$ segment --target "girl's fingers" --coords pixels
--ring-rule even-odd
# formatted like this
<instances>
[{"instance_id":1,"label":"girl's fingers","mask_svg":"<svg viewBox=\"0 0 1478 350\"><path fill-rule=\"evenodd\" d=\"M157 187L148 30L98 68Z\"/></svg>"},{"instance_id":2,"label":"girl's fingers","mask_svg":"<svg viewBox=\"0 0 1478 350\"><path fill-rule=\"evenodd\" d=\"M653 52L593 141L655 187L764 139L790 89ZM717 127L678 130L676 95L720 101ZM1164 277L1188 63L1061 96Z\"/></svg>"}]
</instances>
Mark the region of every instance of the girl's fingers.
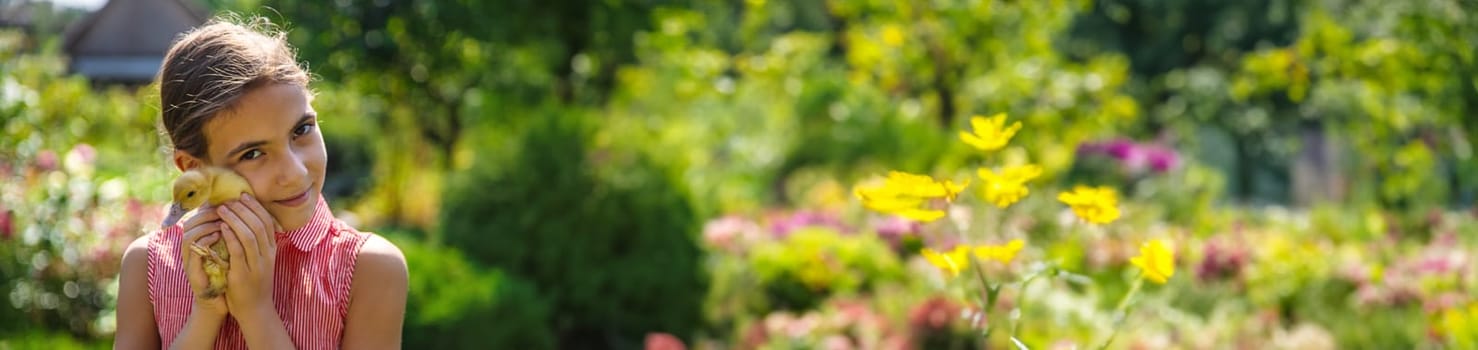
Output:
<instances>
[{"instance_id":1,"label":"girl's fingers","mask_svg":"<svg viewBox=\"0 0 1478 350\"><path fill-rule=\"evenodd\" d=\"M187 230L194 226L218 220L219 218L212 206L207 205L195 210L194 214L191 215L180 225Z\"/></svg>"},{"instance_id":2,"label":"girl's fingers","mask_svg":"<svg viewBox=\"0 0 1478 350\"><path fill-rule=\"evenodd\" d=\"M252 195L243 195L241 202L260 219L263 220L264 225L263 228L270 229L270 234L267 239L260 240L261 250L265 252L273 252L275 255L276 243L276 233L281 231L280 226L275 219Z\"/></svg>"},{"instance_id":3,"label":"girl's fingers","mask_svg":"<svg viewBox=\"0 0 1478 350\"><path fill-rule=\"evenodd\" d=\"M260 248L260 243L263 237L267 237L269 232L267 232L265 221L253 211L249 209L247 205L240 201L234 201L228 205L230 210L244 223L253 235L253 242L259 244L254 248Z\"/></svg>"},{"instance_id":4,"label":"girl's fingers","mask_svg":"<svg viewBox=\"0 0 1478 350\"><path fill-rule=\"evenodd\" d=\"M255 240L256 238L251 229L236 212L231 209L231 205L227 205L217 209L223 223L223 233L228 227L233 234L234 239L238 241L246 260L245 264L254 264L259 254ZM236 252L232 252L232 265L236 267L236 262L234 261Z\"/></svg>"},{"instance_id":5,"label":"girl's fingers","mask_svg":"<svg viewBox=\"0 0 1478 350\"><path fill-rule=\"evenodd\" d=\"M250 266L240 240L240 235L237 234L235 230L229 227L222 227L222 234L226 240L226 245L227 249L230 254L229 261L230 267L229 272L234 274L235 271L250 272L253 270L253 266Z\"/></svg>"},{"instance_id":6,"label":"girl's fingers","mask_svg":"<svg viewBox=\"0 0 1478 350\"><path fill-rule=\"evenodd\" d=\"M219 234L212 234L208 235L204 235L200 238L196 240L196 243L204 247L208 247L213 244L220 240Z\"/></svg>"},{"instance_id":7,"label":"girl's fingers","mask_svg":"<svg viewBox=\"0 0 1478 350\"><path fill-rule=\"evenodd\" d=\"M188 279L193 280L194 278L194 271L195 261L188 244L181 244L181 258L180 262L183 267Z\"/></svg>"},{"instance_id":8,"label":"girl's fingers","mask_svg":"<svg viewBox=\"0 0 1478 350\"><path fill-rule=\"evenodd\" d=\"M180 259L184 260L188 258L188 247L192 244L202 241L206 237L212 237L212 233L219 232L221 225L215 222L210 222L197 225L188 229L182 234L182 238L180 244ZM213 240L208 242L213 244Z\"/></svg>"},{"instance_id":9,"label":"girl's fingers","mask_svg":"<svg viewBox=\"0 0 1478 350\"><path fill-rule=\"evenodd\" d=\"M203 269L201 261L204 258L190 251L189 246L183 246L182 263L187 277L187 281L191 289L192 295L198 298L198 291L203 290L208 279Z\"/></svg>"}]
</instances>

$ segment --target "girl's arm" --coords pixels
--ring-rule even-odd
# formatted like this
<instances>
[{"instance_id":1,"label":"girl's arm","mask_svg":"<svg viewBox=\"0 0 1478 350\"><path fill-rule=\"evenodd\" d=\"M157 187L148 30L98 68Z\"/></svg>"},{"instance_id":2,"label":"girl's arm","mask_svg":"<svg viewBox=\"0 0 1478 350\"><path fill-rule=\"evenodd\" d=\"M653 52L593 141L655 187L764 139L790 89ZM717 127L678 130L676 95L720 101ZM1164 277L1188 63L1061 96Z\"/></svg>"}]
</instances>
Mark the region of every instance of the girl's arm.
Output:
<instances>
[{"instance_id":1,"label":"girl's arm","mask_svg":"<svg viewBox=\"0 0 1478 350\"><path fill-rule=\"evenodd\" d=\"M211 349L215 345L220 328L224 321L224 316L211 312L206 312L192 306L191 312L183 328L171 344L170 349Z\"/></svg>"},{"instance_id":2,"label":"girl's arm","mask_svg":"<svg viewBox=\"0 0 1478 350\"><path fill-rule=\"evenodd\" d=\"M114 342L114 349L157 349L161 347L153 312L153 307L149 300L147 283L148 265L148 244L149 236L145 235L134 240L127 248L122 258L116 315L116 332Z\"/></svg>"},{"instance_id":3,"label":"girl's arm","mask_svg":"<svg viewBox=\"0 0 1478 350\"><path fill-rule=\"evenodd\" d=\"M342 346L346 349L401 349L403 322L408 289L408 275L406 261L401 251L393 244L378 235L372 234L357 256L353 274L344 335Z\"/></svg>"},{"instance_id":4,"label":"girl's arm","mask_svg":"<svg viewBox=\"0 0 1478 350\"><path fill-rule=\"evenodd\" d=\"M286 327L276 310L269 307L249 313L233 313L241 325L241 330L249 348L290 349L296 348L287 332Z\"/></svg>"},{"instance_id":5,"label":"girl's arm","mask_svg":"<svg viewBox=\"0 0 1478 350\"><path fill-rule=\"evenodd\" d=\"M147 282L149 249L148 245L149 235L137 239L129 245L124 254L121 268L119 293L116 318L115 349L161 349L161 341L153 314L153 306L149 299ZM213 346L225 317L224 309L214 310L198 301L192 309L184 327L171 345L173 349L208 349ZM185 262L187 270L199 274L198 258L194 259L186 257Z\"/></svg>"}]
</instances>

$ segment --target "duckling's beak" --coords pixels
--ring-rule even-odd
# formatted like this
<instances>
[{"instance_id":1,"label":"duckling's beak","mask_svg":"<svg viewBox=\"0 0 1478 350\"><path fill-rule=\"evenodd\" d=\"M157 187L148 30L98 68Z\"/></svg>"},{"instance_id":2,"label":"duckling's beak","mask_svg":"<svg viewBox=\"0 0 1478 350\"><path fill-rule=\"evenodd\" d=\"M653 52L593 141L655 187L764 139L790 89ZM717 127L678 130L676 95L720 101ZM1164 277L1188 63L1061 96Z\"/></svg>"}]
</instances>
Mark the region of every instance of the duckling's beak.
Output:
<instances>
[{"instance_id":1,"label":"duckling's beak","mask_svg":"<svg viewBox=\"0 0 1478 350\"><path fill-rule=\"evenodd\" d=\"M160 228L167 228L173 226L183 217L186 212L178 203L171 203L171 204Z\"/></svg>"}]
</instances>

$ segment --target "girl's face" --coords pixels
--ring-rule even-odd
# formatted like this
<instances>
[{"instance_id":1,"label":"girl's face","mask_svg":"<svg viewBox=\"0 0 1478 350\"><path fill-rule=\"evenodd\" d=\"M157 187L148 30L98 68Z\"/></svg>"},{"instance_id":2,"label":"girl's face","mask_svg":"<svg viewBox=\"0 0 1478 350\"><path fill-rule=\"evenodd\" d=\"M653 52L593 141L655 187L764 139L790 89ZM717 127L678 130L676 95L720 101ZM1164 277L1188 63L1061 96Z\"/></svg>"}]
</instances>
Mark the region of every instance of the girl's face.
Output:
<instances>
[{"instance_id":1,"label":"girl's face","mask_svg":"<svg viewBox=\"0 0 1478 350\"><path fill-rule=\"evenodd\" d=\"M313 215L324 180L327 158L321 134L317 126L316 113L309 104L311 98L304 87L293 84L271 84L248 91L235 106L207 122L203 129L207 142L207 164L229 168L239 173L247 179L258 200L284 230L290 231L304 226Z\"/></svg>"}]
</instances>

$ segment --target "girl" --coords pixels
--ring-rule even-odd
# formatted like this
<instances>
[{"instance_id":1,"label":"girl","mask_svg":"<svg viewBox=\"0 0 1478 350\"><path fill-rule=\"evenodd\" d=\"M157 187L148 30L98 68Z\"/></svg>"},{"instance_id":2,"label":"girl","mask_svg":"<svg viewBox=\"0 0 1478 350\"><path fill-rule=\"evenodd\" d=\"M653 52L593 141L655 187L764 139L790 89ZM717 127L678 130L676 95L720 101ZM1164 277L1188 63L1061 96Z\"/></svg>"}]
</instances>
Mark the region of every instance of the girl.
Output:
<instances>
[{"instance_id":1,"label":"girl","mask_svg":"<svg viewBox=\"0 0 1478 350\"><path fill-rule=\"evenodd\" d=\"M245 196L217 207L203 208L187 220L133 241L123 256L118 305L115 349L167 348L276 349L399 348L407 289L407 269L400 249L377 235L360 232L335 219L321 195L327 158L308 87L309 75L296 61L294 51L266 19L256 18L243 25L219 18L182 36L167 53L159 75L163 128L174 146L173 162L181 171L208 164L232 169L247 179L256 197ZM205 298L202 257L183 247L193 244L208 245L223 238L230 254L227 290L221 297Z\"/></svg>"}]
</instances>

